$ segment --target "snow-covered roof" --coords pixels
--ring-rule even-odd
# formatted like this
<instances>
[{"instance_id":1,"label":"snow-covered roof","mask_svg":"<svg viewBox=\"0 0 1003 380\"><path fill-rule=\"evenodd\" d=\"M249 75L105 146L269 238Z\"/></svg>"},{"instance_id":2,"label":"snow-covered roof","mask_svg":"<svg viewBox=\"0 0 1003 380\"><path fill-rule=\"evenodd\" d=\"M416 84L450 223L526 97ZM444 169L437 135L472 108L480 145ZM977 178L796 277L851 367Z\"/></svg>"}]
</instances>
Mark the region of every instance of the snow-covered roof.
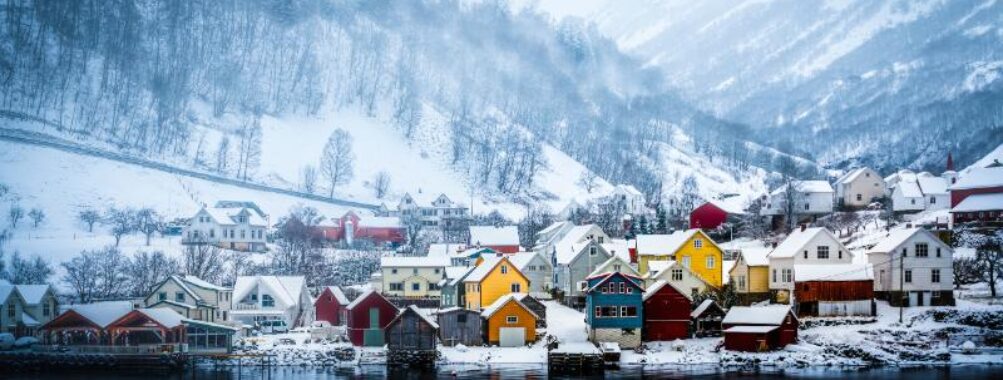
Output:
<instances>
[{"instance_id":1,"label":"snow-covered roof","mask_svg":"<svg viewBox=\"0 0 1003 380\"><path fill-rule=\"evenodd\" d=\"M350 303L348 299L341 289L337 286L327 286L326 288L331 292L337 302L342 305L346 305Z\"/></svg>"},{"instance_id":2,"label":"snow-covered roof","mask_svg":"<svg viewBox=\"0 0 1003 380\"><path fill-rule=\"evenodd\" d=\"M22 311L22 324L23 324L28 327L35 327L40 325L40 323L29 314L26 312Z\"/></svg>"},{"instance_id":3,"label":"snow-covered roof","mask_svg":"<svg viewBox=\"0 0 1003 380\"><path fill-rule=\"evenodd\" d=\"M924 195L940 195L947 194L948 190L948 181L946 178L938 177L919 177L917 182L921 190Z\"/></svg>"},{"instance_id":4,"label":"snow-covered roof","mask_svg":"<svg viewBox=\"0 0 1003 380\"><path fill-rule=\"evenodd\" d=\"M612 255L618 256L629 262L630 260L629 244L627 240L623 239L614 239L610 238L605 240L607 241L601 245L604 249Z\"/></svg>"},{"instance_id":5,"label":"snow-covered roof","mask_svg":"<svg viewBox=\"0 0 1003 380\"><path fill-rule=\"evenodd\" d=\"M763 247L742 247L740 253L747 266L766 266L769 264L768 257L771 248Z\"/></svg>"},{"instance_id":6,"label":"snow-covered roof","mask_svg":"<svg viewBox=\"0 0 1003 380\"><path fill-rule=\"evenodd\" d=\"M127 313L133 310L133 304L129 301L107 301L103 302L98 302L87 304L71 305L66 308L72 310L102 328L104 328Z\"/></svg>"},{"instance_id":7,"label":"snow-covered roof","mask_svg":"<svg viewBox=\"0 0 1003 380\"><path fill-rule=\"evenodd\" d=\"M439 329L439 326L437 322L433 320L414 304L407 306L406 310L409 310L415 313L419 318L427 323L435 329ZM395 320L403 316L403 311L394 318Z\"/></svg>"},{"instance_id":8,"label":"snow-covered roof","mask_svg":"<svg viewBox=\"0 0 1003 380\"><path fill-rule=\"evenodd\" d=\"M721 200L715 199L707 199L706 202L711 204L729 214L740 215L744 214L744 206L740 197L731 197L726 199Z\"/></svg>"},{"instance_id":9,"label":"snow-covered roof","mask_svg":"<svg viewBox=\"0 0 1003 380\"><path fill-rule=\"evenodd\" d=\"M733 269L737 262L737 260L722 260L722 273L727 274ZM722 280L723 284L728 284L730 280L730 276L726 275L722 275Z\"/></svg>"},{"instance_id":10,"label":"snow-covered roof","mask_svg":"<svg viewBox=\"0 0 1003 380\"><path fill-rule=\"evenodd\" d=\"M534 258L540 256L535 252L520 252L508 256L510 262L517 267L520 271L525 270L526 267ZM546 262L546 259L541 261Z\"/></svg>"},{"instance_id":11,"label":"snow-covered roof","mask_svg":"<svg viewBox=\"0 0 1003 380\"><path fill-rule=\"evenodd\" d=\"M51 288L49 285L15 285L19 293L20 293L26 304L31 305L36 305L40 303L45 295ZM0 296L1 301L4 297Z\"/></svg>"},{"instance_id":12,"label":"snow-covered roof","mask_svg":"<svg viewBox=\"0 0 1003 380\"><path fill-rule=\"evenodd\" d=\"M167 328L173 328L179 326L185 321L184 317L172 309L163 307L161 308L153 308L137 309L137 311L145 315L152 320Z\"/></svg>"},{"instance_id":13,"label":"snow-covered roof","mask_svg":"<svg viewBox=\"0 0 1003 380\"><path fill-rule=\"evenodd\" d=\"M756 306L752 307L740 306L732 306L722 321L722 324L735 325L781 325L790 312L790 306L780 305L770 305L768 306Z\"/></svg>"},{"instance_id":14,"label":"snow-covered roof","mask_svg":"<svg viewBox=\"0 0 1003 380\"><path fill-rule=\"evenodd\" d=\"M587 234L596 226L592 224L588 225L576 226L570 229L555 245L555 257L558 264L569 264L578 254L581 250L575 248L577 244L587 238ZM577 248L581 248L581 246L577 246Z\"/></svg>"},{"instance_id":15,"label":"snow-covered roof","mask_svg":"<svg viewBox=\"0 0 1003 380\"><path fill-rule=\"evenodd\" d=\"M159 300L152 304L155 305L163 303L183 308L188 309L195 309L198 307L197 306L190 304L185 303L176 301L169 299L165 299L163 300Z\"/></svg>"},{"instance_id":16,"label":"snow-covered roof","mask_svg":"<svg viewBox=\"0 0 1003 380\"><path fill-rule=\"evenodd\" d=\"M673 284L665 280L659 280L654 283L645 291L643 295L642 300L647 300L653 295L657 293L661 288L667 285L671 287L686 298L692 301L691 295L681 290Z\"/></svg>"},{"instance_id":17,"label":"snow-covered roof","mask_svg":"<svg viewBox=\"0 0 1003 380\"><path fill-rule=\"evenodd\" d=\"M888 231L886 236L870 249L866 252L871 253L886 253L894 251L907 240L914 235L918 233L930 233L922 228L916 227L911 228L896 228ZM940 240L935 238L933 239L939 242Z\"/></svg>"},{"instance_id":18,"label":"snow-covered roof","mask_svg":"<svg viewBox=\"0 0 1003 380\"><path fill-rule=\"evenodd\" d=\"M519 236L517 226L502 226L498 227L492 226L472 226L469 228L470 238L469 242L473 245L490 246L499 246L504 245L519 246Z\"/></svg>"},{"instance_id":19,"label":"snow-covered roof","mask_svg":"<svg viewBox=\"0 0 1003 380\"><path fill-rule=\"evenodd\" d=\"M779 328L779 326L754 326L741 325L737 326L734 326L723 331L726 333L768 333Z\"/></svg>"},{"instance_id":20,"label":"snow-covered roof","mask_svg":"<svg viewBox=\"0 0 1003 380\"><path fill-rule=\"evenodd\" d=\"M460 244L437 243L435 244L430 244L428 248L427 256L430 257L447 256L451 256L457 252L466 249L466 244Z\"/></svg>"},{"instance_id":21,"label":"snow-covered roof","mask_svg":"<svg viewBox=\"0 0 1003 380\"><path fill-rule=\"evenodd\" d=\"M806 181L795 181L791 184L802 193L833 193L834 191L830 184L826 181L820 180L808 180ZM771 195L778 195L784 193L787 187L786 185L778 188L771 192Z\"/></svg>"},{"instance_id":22,"label":"snow-covered roof","mask_svg":"<svg viewBox=\"0 0 1003 380\"><path fill-rule=\"evenodd\" d=\"M775 248L770 253L767 257L783 258L792 257L802 250L805 245L812 241L813 238L819 234L825 233L829 233L825 228L819 227L814 227L803 230L796 229L792 232ZM833 240L839 241L834 238Z\"/></svg>"},{"instance_id":23,"label":"snow-covered roof","mask_svg":"<svg viewBox=\"0 0 1003 380\"><path fill-rule=\"evenodd\" d=\"M183 276L183 280L189 284L206 289L213 290L222 291L229 290L225 287L219 286L206 281L199 278L195 276L189 275Z\"/></svg>"},{"instance_id":24,"label":"snow-covered roof","mask_svg":"<svg viewBox=\"0 0 1003 380\"><path fill-rule=\"evenodd\" d=\"M965 212L992 211L1003 210L1003 193L996 193L994 194L981 194L971 195L962 200L958 205L951 209L951 212Z\"/></svg>"},{"instance_id":25,"label":"snow-covered roof","mask_svg":"<svg viewBox=\"0 0 1003 380\"><path fill-rule=\"evenodd\" d=\"M639 256L648 255L670 254L675 252L680 248L691 238L701 230L698 229L691 229L683 231L676 231L672 234L646 235L637 235L636 239L637 243L637 253Z\"/></svg>"},{"instance_id":26,"label":"snow-covered roof","mask_svg":"<svg viewBox=\"0 0 1003 380\"><path fill-rule=\"evenodd\" d=\"M711 299L706 299L701 302L701 304L691 312L691 318L695 318L704 313L710 306L714 304L714 301ZM685 292L680 292L685 295ZM686 297L690 298L689 296Z\"/></svg>"},{"instance_id":27,"label":"snow-covered roof","mask_svg":"<svg viewBox=\"0 0 1003 380\"><path fill-rule=\"evenodd\" d=\"M506 304L511 301L515 303L524 309L535 318L541 318L521 301L528 296L524 293L511 293L498 298L494 303L493 303L486 308L482 310L481 315L486 318L489 318L502 308Z\"/></svg>"},{"instance_id":28,"label":"snow-covered roof","mask_svg":"<svg viewBox=\"0 0 1003 380\"><path fill-rule=\"evenodd\" d=\"M852 264L817 264L793 265L795 282L816 281L860 281L873 280L873 268L870 264L866 263Z\"/></svg>"},{"instance_id":29,"label":"snow-covered roof","mask_svg":"<svg viewBox=\"0 0 1003 380\"><path fill-rule=\"evenodd\" d=\"M850 171L845 174L836 181L837 183L842 184L847 184L851 183L859 177L859 176L869 169L864 167L862 168L857 168Z\"/></svg>"},{"instance_id":30,"label":"snow-covered roof","mask_svg":"<svg viewBox=\"0 0 1003 380\"><path fill-rule=\"evenodd\" d=\"M571 224L571 222L565 221L553 222L550 226L549 226L538 232L537 233L538 236L542 235L546 235L555 231L567 225Z\"/></svg>"},{"instance_id":31,"label":"snow-covered roof","mask_svg":"<svg viewBox=\"0 0 1003 380\"><path fill-rule=\"evenodd\" d=\"M657 260L653 261L648 261L648 269L649 273L660 273L674 265L677 262L673 260Z\"/></svg>"},{"instance_id":32,"label":"snow-covered roof","mask_svg":"<svg viewBox=\"0 0 1003 380\"><path fill-rule=\"evenodd\" d=\"M432 257L416 256L406 256L388 257L384 256L380 260L381 267L386 268L397 268L401 267L410 268L427 268L442 267L442 268L452 265L449 257L436 256Z\"/></svg>"},{"instance_id":33,"label":"snow-covered roof","mask_svg":"<svg viewBox=\"0 0 1003 380\"><path fill-rule=\"evenodd\" d=\"M611 257L601 264L597 266L594 271L586 277L592 277L604 274L613 271L608 267L616 263L620 263L622 271L626 271L629 275L638 276L640 275L630 264L628 260L624 260L621 256L613 255Z\"/></svg>"},{"instance_id":34,"label":"snow-covered roof","mask_svg":"<svg viewBox=\"0 0 1003 380\"><path fill-rule=\"evenodd\" d=\"M385 228L397 228L401 227L401 223L399 217L387 217L368 216L360 218L358 223L360 227Z\"/></svg>"},{"instance_id":35,"label":"snow-covered roof","mask_svg":"<svg viewBox=\"0 0 1003 380\"><path fill-rule=\"evenodd\" d=\"M267 227L267 222L256 212L250 209L242 207L215 207L211 208L205 208L205 210L219 225L232 225L236 224L237 220L236 218L245 210L248 217L248 224L254 226L260 226Z\"/></svg>"},{"instance_id":36,"label":"snow-covered roof","mask_svg":"<svg viewBox=\"0 0 1003 380\"><path fill-rule=\"evenodd\" d=\"M956 183L949 188L955 190L994 187L1003 186L1003 167L990 167L988 168L973 168L967 172L963 172L958 179Z\"/></svg>"},{"instance_id":37,"label":"snow-covered roof","mask_svg":"<svg viewBox=\"0 0 1003 380\"><path fill-rule=\"evenodd\" d=\"M643 195L637 188L632 185L626 184L620 184L615 187L615 191L621 192L629 195L638 196Z\"/></svg>"},{"instance_id":38,"label":"snow-covered roof","mask_svg":"<svg viewBox=\"0 0 1003 380\"><path fill-rule=\"evenodd\" d=\"M447 274L448 284L454 286L467 278L468 274L476 269L476 267L455 267L458 268L463 268L464 270L460 273L454 277L448 277L449 276L448 272Z\"/></svg>"},{"instance_id":39,"label":"snow-covered roof","mask_svg":"<svg viewBox=\"0 0 1003 380\"><path fill-rule=\"evenodd\" d=\"M377 296L385 299L382 294L372 289L367 290L356 298L350 303L345 308L349 310L353 309L360 304L367 298L371 296Z\"/></svg>"},{"instance_id":40,"label":"snow-covered roof","mask_svg":"<svg viewBox=\"0 0 1003 380\"><path fill-rule=\"evenodd\" d=\"M15 291L16 287L8 282L0 283L0 304L5 303L10 296Z\"/></svg>"},{"instance_id":41,"label":"snow-covered roof","mask_svg":"<svg viewBox=\"0 0 1003 380\"><path fill-rule=\"evenodd\" d=\"M910 198L922 198L923 194L922 190L917 182L911 181L904 181L897 184L896 190L900 192L903 197Z\"/></svg>"},{"instance_id":42,"label":"snow-covered roof","mask_svg":"<svg viewBox=\"0 0 1003 380\"><path fill-rule=\"evenodd\" d=\"M479 282L483 280L497 265L503 261L507 262L511 264L506 255L496 256L484 256L482 263L475 268L468 274L464 280L466 282ZM513 263L511 266L511 270L519 271Z\"/></svg>"},{"instance_id":43,"label":"snow-covered roof","mask_svg":"<svg viewBox=\"0 0 1003 380\"><path fill-rule=\"evenodd\" d=\"M446 278L451 280L456 279L462 276L472 269L472 267L464 266L448 266L450 267L445 267L444 271Z\"/></svg>"},{"instance_id":44,"label":"snow-covered roof","mask_svg":"<svg viewBox=\"0 0 1003 380\"><path fill-rule=\"evenodd\" d=\"M272 291L270 294L283 305L287 307L297 305L301 297L305 281L304 276L239 276L235 282L232 301L238 302L248 295L250 291L254 289L255 285L264 286Z\"/></svg>"}]
</instances>

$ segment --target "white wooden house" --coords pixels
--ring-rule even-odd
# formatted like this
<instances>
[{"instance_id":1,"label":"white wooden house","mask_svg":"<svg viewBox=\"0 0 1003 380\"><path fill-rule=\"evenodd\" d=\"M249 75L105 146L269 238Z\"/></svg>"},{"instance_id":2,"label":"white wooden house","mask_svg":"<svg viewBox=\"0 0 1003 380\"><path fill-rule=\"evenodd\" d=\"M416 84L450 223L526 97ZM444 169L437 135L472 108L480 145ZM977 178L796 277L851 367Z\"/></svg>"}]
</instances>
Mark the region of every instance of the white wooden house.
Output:
<instances>
[{"instance_id":1,"label":"white wooden house","mask_svg":"<svg viewBox=\"0 0 1003 380\"><path fill-rule=\"evenodd\" d=\"M793 181L790 186L781 186L770 193L762 210L762 215L784 215L788 198L792 199L795 203L794 209L797 215L815 215L828 214L833 211L834 190L827 181L812 180L808 181ZM789 198L787 195L788 187L792 188L794 192Z\"/></svg>"},{"instance_id":2,"label":"white wooden house","mask_svg":"<svg viewBox=\"0 0 1003 380\"><path fill-rule=\"evenodd\" d=\"M203 207L190 219L189 223L182 231L184 244L213 244L227 249L260 252L266 250L266 235L268 227L268 222L265 216L257 211L256 207L238 206L240 207Z\"/></svg>"},{"instance_id":3,"label":"white wooden house","mask_svg":"<svg viewBox=\"0 0 1003 380\"><path fill-rule=\"evenodd\" d=\"M836 180L835 187L836 201L838 205L846 207L859 208L865 207L875 200L884 196L886 191L884 179L875 171L867 167L852 169Z\"/></svg>"},{"instance_id":4,"label":"white wooden house","mask_svg":"<svg viewBox=\"0 0 1003 380\"><path fill-rule=\"evenodd\" d=\"M820 265L851 264L853 256L837 238L833 233L824 228L807 228L803 226L792 232L775 248L768 254L769 266L769 288L777 302L788 303L794 289L796 275L794 267L804 265Z\"/></svg>"},{"instance_id":5,"label":"white wooden house","mask_svg":"<svg viewBox=\"0 0 1003 380\"><path fill-rule=\"evenodd\" d=\"M289 328L308 325L313 321L313 303L309 293L303 276L239 276L235 283L231 300L230 315L231 321L252 325L263 320L284 320Z\"/></svg>"},{"instance_id":6,"label":"white wooden house","mask_svg":"<svg viewBox=\"0 0 1003 380\"><path fill-rule=\"evenodd\" d=\"M953 290L953 249L932 233L922 228L901 228L892 230L876 245L867 251L868 260L874 267L875 275L874 290L877 298L887 300L894 306L931 306L954 305Z\"/></svg>"},{"instance_id":7,"label":"white wooden house","mask_svg":"<svg viewBox=\"0 0 1003 380\"><path fill-rule=\"evenodd\" d=\"M185 275L172 275L154 287L153 291L143 300L144 307L150 308L163 307L170 308L186 318L207 322L228 321L231 303L232 289L216 285L203 280L195 276Z\"/></svg>"}]
</instances>

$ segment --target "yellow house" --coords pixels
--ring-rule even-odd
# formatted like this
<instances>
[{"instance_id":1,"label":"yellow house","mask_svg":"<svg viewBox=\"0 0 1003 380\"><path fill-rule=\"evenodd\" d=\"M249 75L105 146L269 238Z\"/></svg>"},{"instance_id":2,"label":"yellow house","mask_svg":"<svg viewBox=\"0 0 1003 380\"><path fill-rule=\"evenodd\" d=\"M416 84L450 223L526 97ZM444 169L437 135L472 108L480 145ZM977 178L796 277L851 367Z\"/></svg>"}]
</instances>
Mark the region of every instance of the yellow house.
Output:
<instances>
[{"instance_id":1,"label":"yellow house","mask_svg":"<svg viewBox=\"0 0 1003 380\"><path fill-rule=\"evenodd\" d=\"M536 340L536 321L540 317L521 302L525 294L518 293L502 296L482 311L481 315L485 320L485 326L487 333L488 344L506 347L514 347L521 346Z\"/></svg>"},{"instance_id":2,"label":"yellow house","mask_svg":"<svg viewBox=\"0 0 1003 380\"><path fill-rule=\"evenodd\" d=\"M771 249L763 247L748 247L742 249L737 261L735 265L729 273L731 283L738 294L742 295L750 299L742 303L753 302L769 298L769 262L767 256Z\"/></svg>"},{"instance_id":3,"label":"yellow house","mask_svg":"<svg viewBox=\"0 0 1003 380\"><path fill-rule=\"evenodd\" d=\"M722 273L723 259L723 253L719 246L700 229L691 229L684 231L678 231L672 234L664 235L638 235L636 239L639 272L646 274L649 270L649 263L655 261L677 261L710 285L719 289L723 283Z\"/></svg>"},{"instance_id":4,"label":"yellow house","mask_svg":"<svg viewBox=\"0 0 1003 380\"><path fill-rule=\"evenodd\" d=\"M486 256L478 266L464 279L465 295L465 305L467 309L480 311L500 298L511 293L529 293L530 281L506 256Z\"/></svg>"}]
</instances>

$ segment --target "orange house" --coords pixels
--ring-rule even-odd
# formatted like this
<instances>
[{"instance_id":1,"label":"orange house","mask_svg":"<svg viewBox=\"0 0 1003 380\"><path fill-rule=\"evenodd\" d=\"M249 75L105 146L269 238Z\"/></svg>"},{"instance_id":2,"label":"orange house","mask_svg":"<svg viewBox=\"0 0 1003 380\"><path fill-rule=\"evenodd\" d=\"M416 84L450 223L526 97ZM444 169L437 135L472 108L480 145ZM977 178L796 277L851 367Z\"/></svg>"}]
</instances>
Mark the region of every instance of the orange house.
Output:
<instances>
[{"instance_id":1,"label":"orange house","mask_svg":"<svg viewBox=\"0 0 1003 380\"><path fill-rule=\"evenodd\" d=\"M488 307L482 311L481 315L484 321L486 341L490 344L505 347L519 347L536 340L536 321L540 317L520 301L528 295L521 293L513 293L501 297Z\"/></svg>"}]
</instances>

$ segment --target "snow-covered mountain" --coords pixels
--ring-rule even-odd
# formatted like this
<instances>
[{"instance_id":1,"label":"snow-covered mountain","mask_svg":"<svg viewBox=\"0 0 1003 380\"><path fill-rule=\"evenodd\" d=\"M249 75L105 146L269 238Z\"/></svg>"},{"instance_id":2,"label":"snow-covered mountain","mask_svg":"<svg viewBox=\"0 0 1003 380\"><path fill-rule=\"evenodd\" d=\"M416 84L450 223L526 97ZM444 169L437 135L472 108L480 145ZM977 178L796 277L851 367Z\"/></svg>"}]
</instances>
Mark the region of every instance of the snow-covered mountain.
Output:
<instances>
[{"instance_id":1,"label":"snow-covered mountain","mask_svg":"<svg viewBox=\"0 0 1003 380\"><path fill-rule=\"evenodd\" d=\"M930 0L852 0L814 1L778 0L741 1L720 0L700 1L670 0L623 2L607 0L584 0L573 5L557 0L516 1L517 8L535 7L559 17L576 16L592 22L624 50L664 72L668 81L682 92L685 99L721 117L750 125L763 140L782 150L801 153L836 167L858 161L884 169L906 166L918 169L942 170L947 151L952 151L956 160L967 165L1003 142L1003 118L999 105L1003 96L1003 17L1003 2L992 0L954 1Z\"/></svg>"}]
</instances>

